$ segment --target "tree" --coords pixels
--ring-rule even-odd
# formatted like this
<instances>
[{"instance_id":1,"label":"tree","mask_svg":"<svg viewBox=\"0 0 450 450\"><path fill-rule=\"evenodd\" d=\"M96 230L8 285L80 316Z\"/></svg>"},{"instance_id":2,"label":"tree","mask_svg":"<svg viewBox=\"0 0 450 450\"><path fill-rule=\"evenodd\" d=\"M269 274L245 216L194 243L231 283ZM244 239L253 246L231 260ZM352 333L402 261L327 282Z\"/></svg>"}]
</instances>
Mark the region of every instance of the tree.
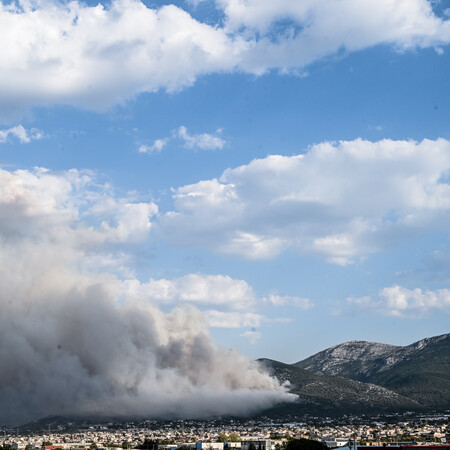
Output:
<instances>
[{"instance_id":1,"label":"tree","mask_svg":"<svg viewBox=\"0 0 450 450\"><path fill-rule=\"evenodd\" d=\"M240 442L241 440L241 438L239 434L235 432L231 432L230 434L227 434L223 432L219 434L218 438L218 442Z\"/></svg>"},{"instance_id":2,"label":"tree","mask_svg":"<svg viewBox=\"0 0 450 450\"><path fill-rule=\"evenodd\" d=\"M142 450L158 450L158 441L153 439L145 438L143 443L139 444L136 448Z\"/></svg>"}]
</instances>

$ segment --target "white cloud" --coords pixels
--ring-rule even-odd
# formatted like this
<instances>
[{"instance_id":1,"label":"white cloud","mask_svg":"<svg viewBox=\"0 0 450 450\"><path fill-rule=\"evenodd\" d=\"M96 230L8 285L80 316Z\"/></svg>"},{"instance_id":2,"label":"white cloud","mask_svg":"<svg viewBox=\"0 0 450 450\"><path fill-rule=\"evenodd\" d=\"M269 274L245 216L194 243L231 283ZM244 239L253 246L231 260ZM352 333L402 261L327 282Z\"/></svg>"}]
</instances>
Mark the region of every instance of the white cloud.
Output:
<instances>
[{"instance_id":1,"label":"white cloud","mask_svg":"<svg viewBox=\"0 0 450 450\"><path fill-rule=\"evenodd\" d=\"M314 306L310 299L294 296L282 296L275 294L271 294L263 300L275 306L280 306L289 305L294 306L300 309L306 310L310 309Z\"/></svg>"},{"instance_id":2,"label":"white cloud","mask_svg":"<svg viewBox=\"0 0 450 450\"><path fill-rule=\"evenodd\" d=\"M354 31L362 34L366 39L384 35L384 40L393 39L401 40L406 45L411 45L411 42L425 35L430 38L436 34L436 26L442 24L432 11L432 4L425 0L380 0L375 4L369 0L361 0L357 2L350 0L329 3L322 0L305 0L301 2L292 2L288 0L281 0L274 2L267 0L216 0L217 4L221 5L227 15L227 27L234 29L244 27L266 33L276 21L289 19L294 23L306 23L306 28L302 33L313 35L319 35L326 23L330 26L329 33L336 33L345 29L351 24ZM346 39L353 39L350 35ZM414 28L408 29L413 24Z\"/></svg>"},{"instance_id":3,"label":"white cloud","mask_svg":"<svg viewBox=\"0 0 450 450\"><path fill-rule=\"evenodd\" d=\"M225 140L216 135L204 133L202 134L189 134L185 126L180 126L177 131L177 136L184 141L184 146L189 149L214 150L223 148L225 144ZM221 130L216 131L220 132Z\"/></svg>"},{"instance_id":4,"label":"white cloud","mask_svg":"<svg viewBox=\"0 0 450 450\"><path fill-rule=\"evenodd\" d=\"M147 238L151 227L150 218L157 214L157 207L153 202L137 203L125 198L116 198L108 186L98 185L93 173L86 171L71 170L59 173L54 173L42 168L37 168L33 171L19 170L12 172L0 169L0 232L3 238L18 240L31 237L66 243L68 248L75 247L79 248L88 245L105 245L109 243L123 243L141 241Z\"/></svg>"},{"instance_id":5,"label":"white cloud","mask_svg":"<svg viewBox=\"0 0 450 450\"><path fill-rule=\"evenodd\" d=\"M162 139L156 139L153 143L152 145L141 145L138 150L141 153L158 153L162 151L169 141L169 138L164 138Z\"/></svg>"},{"instance_id":6,"label":"white cloud","mask_svg":"<svg viewBox=\"0 0 450 450\"><path fill-rule=\"evenodd\" d=\"M8 129L0 130L0 143L6 142L10 137L14 137L18 139L20 143L28 143L34 140L40 140L43 136L42 132L36 129L27 130L21 125L17 125L19 126L12 127Z\"/></svg>"},{"instance_id":7,"label":"white cloud","mask_svg":"<svg viewBox=\"0 0 450 450\"><path fill-rule=\"evenodd\" d=\"M385 315L397 317L409 317L418 318L427 316L434 313L441 313L450 314L450 290L446 289L430 290L423 290L419 288L413 289L409 289L396 285L382 289L379 294L375 299L369 296L358 298L351 298L347 299L347 303L353 307L361 311L370 311Z\"/></svg>"},{"instance_id":8,"label":"white cloud","mask_svg":"<svg viewBox=\"0 0 450 450\"><path fill-rule=\"evenodd\" d=\"M182 277L171 280L165 279L150 279L148 283L137 284L135 281L128 284L127 288L129 293L139 297L152 299L152 301L164 303L177 303L188 302L193 304L219 307L229 310L245 310L255 308L256 300L252 288L243 280L235 280L228 276L220 275L208 275L196 273L198 274L189 274Z\"/></svg>"},{"instance_id":9,"label":"white cloud","mask_svg":"<svg viewBox=\"0 0 450 450\"><path fill-rule=\"evenodd\" d=\"M280 253L286 246L285 240L281 238L262 235L237 230L234 236L229 241L225 241L222 243L217 243L217 250L221 253L234 255L238 254L248 259L271 259Z\"/></svg>"},{"instance_id":10,"label":"white cloud","mask_svg":"<svg viewBox=\"0 0 450 450\"><path fill-rule=\"evenodd\" d=\"M0 113L6 119L19 115L33 105L67 104L97 110L105 109L142 93L165 89L172 92L192 84L203 74L242 71L258 74L273 68L285 71L300 69L313 62L342 51L355 51L382 44L401 49L432 47L437 48L450 42L450 21L435 16L428 0L350 0L330 2L326 0L307 0L302 2L262 0L217 0L217 4L225 13L225 25L211 25L197 21L181 8L169 4L153 10L138 0L113 0L109 6L88 6L77 1L64 3L51 1L34 3L32 8L28 2L0 3L0 41L9 43L3 50L0 62ZM276 26L284 19L285 27ZM215 140L216 149L220 141Z\"/></svg>"},{"instance_id":11,"label":"white cloud","mask_svg":"<svg viewBox=\"0 0 450 450\"><path fill-rule=\"evenodd\" d=\"M95 204L90 208L89 212L94 215L101 218L101 229L109 240L116 242L124 242L129 241L138 242L146 239L151 228L150 218L156 215L158 211L157 205L152 202L146 203L142 203L131 202L127 199L117 199L110 196L97 198Z\"/></svg>"},{"instance_id":12,"label":"white cloud","mask_svg":"<svg viewBox=\"0 0 450 450\"><path fill-rule=\"evenodd\" d=\"M206 321L210 327L219 328L238 328L259 326L263 322L273 322L284 321L287 319L273 318L269 319L257 311L268 304L272 307L291 306L304 310L312 309L313 305L310 299L292 296L282 296L275 294L271 294L267 297L260 298L256 297L251 286L246 281L236 279L223 275L210 275L199 273L195 273L172 279L150 279L147 283L142 283L135 279L131 279L123 281L123 291L125 296L146 300L159 304L179 305L188 303L194 305L204 312Z\"/></svg>"},{"instance_id":13,"label":"white cloud","mask_svg":"<svg viewBox=\"0 0 450 450\"><path fill-rule=\"evenodd\" d=\"M262 337L261 333L257 331L251 330L252 331L247 331L239 335L242 337L249 340L249 342L253 345Z\"/></svg>"},{"instance_id":14,"label":"white cloud","mask_svg":"<svg viewBox=\"0 0 450 450\"><path fill-rule=\"evenodd\" d=\"M205 311L205 319L210 326L216 328L231 328L258 327L265 318L260 314L252 312L245 312L235 311L231 312L212 310Z\"/></svg>"},{"instance_id":15,"label":"white cloud","mask_svg":"<svg viewBox=\"0 0 450 450\"><path fill-rule=\"evenodd\" d=\"M438 229L446 231L450 224L450 187L447 181L450 168L450 142L444 139L426 140L421 142L384 140L373 142L358 140L335 143L324 143L312 146L306 154L291 156L272 155L234 169L228 169L217 179L206 180L177 188L174 195L175 209L159 217L159 226L172 244L204 246L218 252L253 259L273 258L285 249L294 247L303 252L321 255L328 261L343 265L350 263L357 258L384 249L424 231Z\"/></svg>"},{"instance_id":16,"label":"white cloud","mask_svg":"<svg viewBox=\"0 0 450 450\"><path fill-rule=\"evenodd\" d=\"M233 68L241 51L247 44L230 38L223 30L198 22L182 9L169 4L158 9L147 8L141 1L125 0L115 0L107 8L102 5L88 6L78 2L62 3L52 1L36 4L31 9L24 1L19 4L0 4L0 41L10 43L3 50L0 65L0 88L3 93L0 106L4 115L12 115L15 109L23 109L33 105L68 104L85 108L102 110L142 92L153 92L161 88L173 91L192 84L199 75Z\"/></svg>"},{"instance_id":17,"label":"white cloud","mask_svg":"<svg viewBox=\"0 0 450 450\"><path fill-rule=\"evenodd\" d=\"M435 47L441 43L446 44L450 39L450 23L435 16L428 0L382 0L375 2L371 0L347 0L330 2L326 0L307 0L300 2L285 0L274 2L270 0L215 0L224 10L227 18L225 28L229 33L239 31L249 39L256 39L256 44L248 54L246 61L241 63L244 68L254 71L258 68L262 73L269 67L276 67L286 70L305 66L313 62L344 50L348 52L360 50L380 44L388 44L400 49L406 49L414 47ZM281 28L276 26L284 21L285 26Z\"/></svg>"},{"instance_id":18,"label":"white cloud","mask_svg":"<svg viewBox=\"0 0 450 450\"><path fill-rule=\"evenodd\" d=\"M222 149L227 142L217 135L222 132L222 129L218 129L215 134L202 133L200 134L189 134L187 129L185 126L181 126L172 133L172 138L179 139L183 142L184 147L188 149L213 150ZM171 139L171 138L168 137L155 140L152 145L141 145L138 150L141 153L157 153L161 152Z\"/></svg>"}]
</instances>

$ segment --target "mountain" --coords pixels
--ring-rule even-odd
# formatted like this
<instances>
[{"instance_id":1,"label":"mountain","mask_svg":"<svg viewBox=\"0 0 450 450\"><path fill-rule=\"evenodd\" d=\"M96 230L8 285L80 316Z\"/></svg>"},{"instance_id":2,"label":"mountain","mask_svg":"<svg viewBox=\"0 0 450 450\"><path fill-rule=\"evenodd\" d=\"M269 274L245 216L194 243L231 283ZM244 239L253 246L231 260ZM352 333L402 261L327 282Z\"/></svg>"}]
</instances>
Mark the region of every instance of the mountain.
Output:
<instances>
[{"instance_id":1,"label":"mountain","mask_svg":"<svg viewBox=\"0 0 450 450\"><path fill-rule=\"evenodd\" d=\"M450 408L450 333L439 336L424 339L407 346L398 346L362 341L352 341L329 348L293 365L297 368L307 370L317 374L339 376L362 382L371 383L390 389L417 402L426 407L443 408Z\"/></svg>"},{"instance_id":2,"label":"mountain","mask_svg":"<svg viewBox=\"0 0 450 450\"><path fill-rule=\"evenodd\" d=\"M335 376L319 375L291 365L268 359L261 359L260 362L275 376L282 382L289 382L290 392L297 394L299 398L297 403L274 408L271 415L275 411L284 416L288 413L294 415L307 414L326 415L334 415L348 413L365 413L387 411L411 410L420 408L419 403L383 387Z\"/></svg>"}]
</instances>

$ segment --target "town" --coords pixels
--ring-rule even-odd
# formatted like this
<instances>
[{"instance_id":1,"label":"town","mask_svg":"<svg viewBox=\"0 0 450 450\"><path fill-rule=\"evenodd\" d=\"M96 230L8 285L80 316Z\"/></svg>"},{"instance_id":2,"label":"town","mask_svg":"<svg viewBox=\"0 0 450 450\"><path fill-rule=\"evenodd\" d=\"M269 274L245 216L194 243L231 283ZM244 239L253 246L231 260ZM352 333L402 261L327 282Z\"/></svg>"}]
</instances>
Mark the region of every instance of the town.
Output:
<instances>
[{"instance_id":1,"label":"town","mask_svg":"<svg viewBox=\"0 0 450 450\"><path fill-rule=\"evenodd\" d=\"M449 412L442 414L419 415L415 414L391 415L382 415L374 417L346 417L337 419L329 418L304 417L302 422L276 423L268 418L249 420L226 418L206 420L185 420L163 421L156 420L114 421L74 421L51 418L15 428L1 427L0 446L5 450L52 450L109 449L113 448L153 450L160 449L194 449L223 450L227 448L236 448L244 450L278 450L284 448L285 443L292 439L309 439L321 442L330 448L354 448L358 446L439 446L446 447L450 439Z\"/></svg>"}]
</instances>

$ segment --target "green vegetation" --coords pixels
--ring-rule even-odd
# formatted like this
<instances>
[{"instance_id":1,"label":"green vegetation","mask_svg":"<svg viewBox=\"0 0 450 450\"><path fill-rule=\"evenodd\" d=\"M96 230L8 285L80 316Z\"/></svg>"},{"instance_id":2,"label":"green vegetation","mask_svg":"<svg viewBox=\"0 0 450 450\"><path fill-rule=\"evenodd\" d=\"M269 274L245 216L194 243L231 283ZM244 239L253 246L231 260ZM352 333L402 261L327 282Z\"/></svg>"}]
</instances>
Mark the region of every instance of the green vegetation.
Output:
<instances>
[{"instance_id":1,"label":"green vegetation","mask_svg":"<svg viewBox=\"0 0 450 450\"><path fill-rule=\"evenodd\" d=\"M241 440L241 438L239 434L235 432L232 432L228 434L224 433L220 433L218 438L218 442L240 442Z\"/></svg>"}]
</instances>

